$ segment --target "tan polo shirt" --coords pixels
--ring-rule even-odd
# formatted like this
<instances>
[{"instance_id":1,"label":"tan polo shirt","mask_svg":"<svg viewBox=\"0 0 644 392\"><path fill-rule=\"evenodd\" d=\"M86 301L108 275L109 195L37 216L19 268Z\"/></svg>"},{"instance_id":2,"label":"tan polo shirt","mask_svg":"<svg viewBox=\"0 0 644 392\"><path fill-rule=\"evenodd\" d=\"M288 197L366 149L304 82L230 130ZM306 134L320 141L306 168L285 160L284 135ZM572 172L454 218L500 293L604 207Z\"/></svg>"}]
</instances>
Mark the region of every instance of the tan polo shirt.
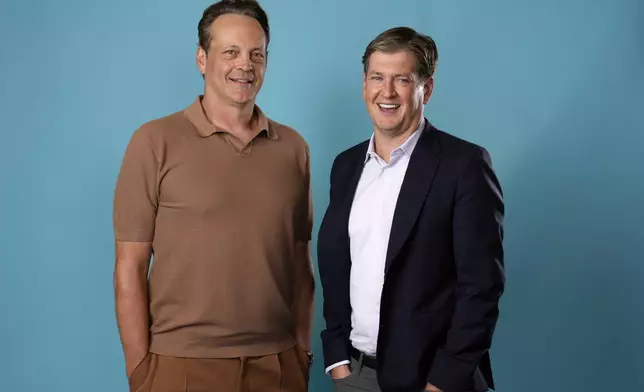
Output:
<instances>
[{"instance_id":1,"label":"tan polo shirt","mask_svg":"<svg viewBox=\"0 0 644 392\"><path fill-rule=\"evenodd\" d=\"M296 260L296 242L310 242L312 225L309 152L307 143L295 130L268 119L257 106L257 135L246 147L231 134L212 125L204 113L200 97L185 110L145 124L133 134L126 151L116 186L114 205L114 228L116 241L145 241L153 243L153 260L149 280L151 327L151 351L158 354L186 357L218 358L267 355L285 350L295 344L293 311L295 263L310 260Z\"/></svg>"}]
</instances>

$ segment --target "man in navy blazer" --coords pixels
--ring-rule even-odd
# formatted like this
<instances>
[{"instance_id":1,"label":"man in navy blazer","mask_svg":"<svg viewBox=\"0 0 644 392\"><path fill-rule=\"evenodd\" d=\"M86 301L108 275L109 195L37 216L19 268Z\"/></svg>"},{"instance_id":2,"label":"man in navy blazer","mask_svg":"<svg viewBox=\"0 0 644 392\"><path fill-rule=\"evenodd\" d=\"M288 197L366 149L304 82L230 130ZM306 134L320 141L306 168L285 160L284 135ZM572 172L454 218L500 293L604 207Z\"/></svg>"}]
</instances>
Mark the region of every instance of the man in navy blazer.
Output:
<instances>
[{"instance_id":1,"label":"man in navy blazer","mask_svg":"<svg viewBox=\"0 0 644 392\"><path fill-rule=\"evenodd\" d=\"M501 186L492 168L490 156L484 148L436 129L424 116L423 109L433 91L437 49L432 39L409 28L399 27L383 32L368 45L363 57L364 73L363 97L374 126L372 138L339 154L333 162L330 184L330 202L320 229L318 243L318 262L323 292L326 327L322 334L325 367L338 392L360 391L409 392L429 391L458 392L484 391L494 388L489 352L499 312L498 305L505 283L503 252L504 203Z\"/></svg>"}]
</instances>

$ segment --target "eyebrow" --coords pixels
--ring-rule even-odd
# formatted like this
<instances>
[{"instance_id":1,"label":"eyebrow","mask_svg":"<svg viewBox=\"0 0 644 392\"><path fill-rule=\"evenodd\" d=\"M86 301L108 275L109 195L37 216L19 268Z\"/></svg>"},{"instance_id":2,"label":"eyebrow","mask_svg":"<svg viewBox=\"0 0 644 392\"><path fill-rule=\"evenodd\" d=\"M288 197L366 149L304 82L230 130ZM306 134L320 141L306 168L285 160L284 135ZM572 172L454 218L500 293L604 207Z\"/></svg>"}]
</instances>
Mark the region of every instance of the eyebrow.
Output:
<instances>
[{"instance_id":1,"label":"eyebrow","mask_svg":"<svg viewBox=\"0 0 644 392\"><path fill-rule=\"evenodd\" d=\"M396 78L403 77L409 78L413 78L413 73L405 73L403 74L397 74L393 75L395 79ZM373 71L368 74L371 76L383 76L383 74L381 72Z\"/></svg>"},{"instance_id":2,"label":"eyebrow","mask_svg":"<svg viewBox=\"0 0 644 392\"><path fill-rule=\"evenodd\" d=\"M223 45L224 49L241 49L238 45L234 45L235 44L231 45ZM265 50L261 47L253 47L255 48L251 48L250 51L263 51Z\"/></svg>"}]
</instances>

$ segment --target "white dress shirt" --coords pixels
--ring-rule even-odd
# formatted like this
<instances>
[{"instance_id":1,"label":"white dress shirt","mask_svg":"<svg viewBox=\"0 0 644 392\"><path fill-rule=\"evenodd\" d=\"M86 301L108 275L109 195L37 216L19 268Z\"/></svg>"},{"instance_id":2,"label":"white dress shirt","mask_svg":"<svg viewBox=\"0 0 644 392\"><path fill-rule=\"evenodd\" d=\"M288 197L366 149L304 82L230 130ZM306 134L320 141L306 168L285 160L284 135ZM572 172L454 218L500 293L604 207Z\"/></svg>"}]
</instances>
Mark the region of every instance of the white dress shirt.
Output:
<instances>
[{"instance_id":1,"label":"white dress shirt","mask_svg":"<svg viewBox=\"0 0 644 392\"><path fill-rule=\"evenodd\" d=\"M399 147L393 150L388 163L375 152L374 135L372 135L365 159L365 163L354 198L349 219L350 255L351 259L350 288L350 301L352 309L351 319L352 327L350 338L352 345L358 350L372 356L376 355L381 294L383 285L386 256L395 208L410 158L424 127L424 118L418 129ZM334 368L351 362L347 360L333 364L326 369L327 373Z\"/></svg>"}]
</instances>

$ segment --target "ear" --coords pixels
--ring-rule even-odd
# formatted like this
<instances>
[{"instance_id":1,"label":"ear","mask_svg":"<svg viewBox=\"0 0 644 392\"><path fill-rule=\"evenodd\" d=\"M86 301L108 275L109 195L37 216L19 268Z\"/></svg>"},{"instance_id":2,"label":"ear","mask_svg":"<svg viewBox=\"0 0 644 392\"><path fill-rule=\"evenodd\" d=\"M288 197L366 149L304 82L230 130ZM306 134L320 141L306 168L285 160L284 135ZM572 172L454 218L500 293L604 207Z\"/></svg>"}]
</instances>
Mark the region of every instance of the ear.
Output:
<instances>
[{"instance_id":1,"label":"ear","mask_svg":"<svg viewBox=\"0 0 644 392\"><path fill-rule=\"evenodd\" d=\"M206 51L200 46L198 46L196 54L196 62L199 70L202 75L205 75L206 71L207 55Z\"/></svg>"},{"instance_id":2,"label":"ear","mask_svg":"<svg viewBox=\"0 0 644 392\"><path fill-rule=\"evenodd\" d=\"M428 79L423 86L424 91L423 100L423 104L427 104L433 92L434 84L434 78L433 76L429 78Z\"/></svg>"},{"instance_id":3,"label":"ear","mask_svg":"<svg viewBox=\"0 0 644 392\"><path fill-rule=\"evenodd\" d=\"M365 73L363 73L363 88L362 92L363 98L366 102L367 97L366 99L367 81L367 74Z\"/></svg>"}]
</instances>

